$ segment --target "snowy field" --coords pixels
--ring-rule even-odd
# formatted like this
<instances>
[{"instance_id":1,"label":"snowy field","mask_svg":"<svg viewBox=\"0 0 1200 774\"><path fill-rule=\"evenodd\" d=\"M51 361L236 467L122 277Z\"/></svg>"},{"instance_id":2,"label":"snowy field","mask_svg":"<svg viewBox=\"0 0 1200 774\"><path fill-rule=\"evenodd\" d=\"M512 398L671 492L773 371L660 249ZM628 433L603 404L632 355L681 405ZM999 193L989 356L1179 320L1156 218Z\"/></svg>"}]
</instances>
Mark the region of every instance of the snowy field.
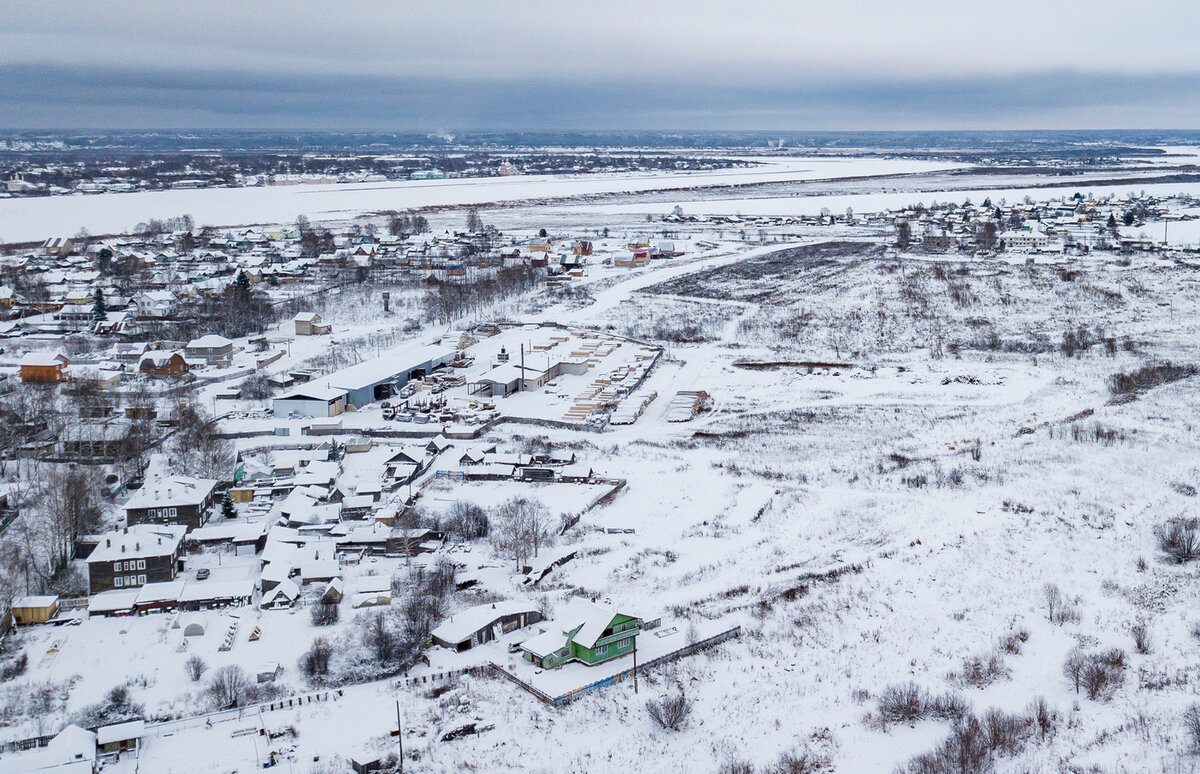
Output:
<instances>
[{"instance_id":1,"label":"snowy field","mask_svg":"<svg viewBox=\"0 0 1200 774\"><path fill-rule=\"evenodd\" d=\"M190 214L198 225L229 226L269 223L292 223L301 213L313 220L350 217L357 213L527 201L541 201L643 191L934 172L962 166L952 163L866 158L792 158L784 159L759 159L759 167L683 174L550 175L351 184L267 186L255 188L191 190L26 198L0 200L0 236L9 242L41 241L51 234L73 234L82 227L97 235L130 231L137 223Z\"/></svg>"},{"instance_id":2,"label":"snowy field","mask_svg":"<svg viewBox=\"0 0 1200 774\"><path fill-rule=\"evenodd\" d=\"M908 185L897 185L892 191L866 194L804 195L781 197L742 197L691 199L683 195L674 200L648 203L632 202L548 206L547 214L551 216L568 214L597 221L622 214L667 214L677 205L688 215L782 216L818 215L824 208L839 214L850 208L857 213L876 212L923 203L928 206L935 202L962 202L968 199L977 203L989 198L994 202L1020 202L1027 196L1036 201L1068 197L1077 192L1094 197L1123 196L1131 192L1155 195L1200 194L1200 183L1174 183L1110 185L1092 185L1082 182L1064 181L1060 184L1018 187L985 187L963 190L929 189Z\"/></svg>"}]
</instances>

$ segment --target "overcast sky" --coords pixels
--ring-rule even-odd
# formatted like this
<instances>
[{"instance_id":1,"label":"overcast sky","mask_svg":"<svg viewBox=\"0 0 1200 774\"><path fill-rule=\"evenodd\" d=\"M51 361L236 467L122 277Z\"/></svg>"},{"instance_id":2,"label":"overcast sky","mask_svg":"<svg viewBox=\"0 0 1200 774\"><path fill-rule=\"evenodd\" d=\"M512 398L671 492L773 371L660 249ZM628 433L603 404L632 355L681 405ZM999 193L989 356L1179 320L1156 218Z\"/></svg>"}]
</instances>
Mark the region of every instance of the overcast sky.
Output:
<instances>
[{"instance_id":1,"label":"overcast sky","mask_svg":"<svg viewBox=\"0 0 1200 774\"><path fill-rule=\"evenodd\" d=\"M467 129L745 129L1200 128L1200 60L1194 44L1200 9L1195 0L1155 0L1146 3L1058 0L984 2L747 0L736 2L523 1L237 2L0 2L0 125L10 128L269 128L440 130Z\"/></svg>"}]
</instances>

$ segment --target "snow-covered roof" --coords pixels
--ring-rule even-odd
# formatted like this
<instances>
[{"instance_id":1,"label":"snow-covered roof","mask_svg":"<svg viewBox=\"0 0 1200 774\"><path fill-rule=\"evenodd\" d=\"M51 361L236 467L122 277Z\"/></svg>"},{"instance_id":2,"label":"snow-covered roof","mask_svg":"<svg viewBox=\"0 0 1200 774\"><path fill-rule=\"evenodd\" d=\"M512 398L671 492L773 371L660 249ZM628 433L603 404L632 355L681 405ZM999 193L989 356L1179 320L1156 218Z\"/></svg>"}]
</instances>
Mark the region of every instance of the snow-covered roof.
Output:
<instances>
[{"instance_id":1,"label":"snow-covered roof","mask_svg":"<svg viewBox=\"0 0 1200 774\"><path fill-rule=\"evenodd\" d=\"M511 600L471 607L456 613L432 631L432 637L451 643L457 643L467 639L473 634L503 616L517 615L523 613L536 612L536 607L527 602L516 600Z\"/></svg>"},{"instance_id":2,"label":"snow-covered roof","mask_svg":"<svg viewBox=\"0 0 1200 774\"><path fill-rule=\"evenodd\" d=\"M141 524L130 527L125 530L113 532L100 536L98 545L87 558L88 563L165 556L175 552L186 531L186 525L151 525Z\"/></svg>"},{"instance_id":3,"label":"snow-covered roof","mask_svg":"<svg viewBox=\"0 0 1200 774\"><path fill-rule=\"evenodd\" d=\"M135 509L198 505L206 499L216 486L216 480L177 476L171 476L149 480L125 503L125 510Z\"/></svg>"},{"instance_id":4,"label":"snow-covered roof","mask_svg":"<svg viewBox=\"0 0 1200 774\"><path fill-rule=\"evenodd\" d=\"M556 617L557 621L563 625L565 631L569 631L579 626L579 630L573 638L573 641L585 647L593 647L607 626L618 613L613 607L577 598L570 600L562 614Z\"/></svg>"},{"instance_id":5,"label":"snow-covered roof","mask_svg":"<svg viewBox=\"0 0 1200 774\"><path fill-rule=\"evenodd\" d=\"M132 610L139 594L138 589L112 590L90 595L88 603L88 612L93 614Z\"/></svg>"},{"instance_id":6,"label":"snow-covered roof","mask_svg":"<svg viewBox=\"0 0 1200 774\"><path fill-rule=\"evenodd\" d=\"M355 586L355 593L375 593L386 592L390 593L392 586L391 576L386 575L364 575L356 579Z\"/></svg>"},{"instance_id":7,"label":"snow-covered roof","mask_svg":"<svg viewBox=\"0 0 1200 774\"><path fill-rule=\"evenodd\" d=\"M536 656L541 658L551 654L566 646L568 641L565 633L558 631L550 630L523 641L521 647Z\"/></svg>"},{"instance_id":8,"label":"snow-covered roof","mask_svg":"<svg viewBox=\"0 0 1200 774\"><path fill-rule=\"evenodd\" d=\"M300 596L300 591L298 586L289 579L283 581L277 586L266 593L260 603L260 605L269 605L283 598L289 601L293 601Z\"/></svg>"},{"instance_id":9,"label":"snow-covered roof","mask_svg":"<svg viewBox=\"0 0 1200 774\"><path fill-rule=\"evenodd\" d=\"M344 389L329 387L323 387L316 385L304 385L277 397L277 400L287 400L306 399L330 402L344 397L349 393Z\"/></svg>"},{"instance_id":10,"label":"snow-covered roof","mask_svg":"<svg viewBox=\"0 0 1200 774\"><path fill-rule=\"evenodd\" d=\"M52 366L64 364L68 361L67 357L63 354L59 352L29 352L23 356L20 362L20 366Z\"/></svg>"},{"instance_id":11,"label":"snow-covered roof","mask_svg":"<svg viewBox=\"0 0 1200 774\"><path fill-rule=\"evenodd\" d=\"M54 605L60 599L55 595L31 595L18 598L12 604L12 608L45 608Z\"/></svg>"},{"instance_id":12,"label":"snow-covered roof","mask_svg":"<svg viewBox=\"0 0 1200 774\"><path fill-rule=\"evenodd\" d=\"M164 582L148 583L140 588L135 604L146 604L163 601L178 601L184 588L184 580L176 580Z\"/></svg>"},{"instance_id":13,"label":"snow-covered roof","mask_svg":"<svg viewBox=\"0 0 1200 774\"><path fill-rule=\"evenodd\" d=\"M248 578L241 580L219 581L205 581L186 584L179 596L179 602L193 602L214 599L241 598L249 598L253 596L256 582Z\"/></svg>"},{"instance_id":14,"label":"snow-covered roof","mask_svg":"<svg viewBox=\"0 0 1200 774\"><path fill-rule=\"evenodd\" d=\"M233 344L232 340L226 338L216 334L209 334L189 342L188 341L187 348L202 348L206 349L213 348L218 348Z\"/></svg>"},{"instance_id":15,"label":"snow-covered roof","mask_svg":"<svg viewBox=\"0 0 1200 774\"><path fill-rule=\"evenodd\" d=\"M145 724L143 720L136 720L97 728L97 743L101 745L142 738L145 731Z\"/></svg>"}]
</instances>

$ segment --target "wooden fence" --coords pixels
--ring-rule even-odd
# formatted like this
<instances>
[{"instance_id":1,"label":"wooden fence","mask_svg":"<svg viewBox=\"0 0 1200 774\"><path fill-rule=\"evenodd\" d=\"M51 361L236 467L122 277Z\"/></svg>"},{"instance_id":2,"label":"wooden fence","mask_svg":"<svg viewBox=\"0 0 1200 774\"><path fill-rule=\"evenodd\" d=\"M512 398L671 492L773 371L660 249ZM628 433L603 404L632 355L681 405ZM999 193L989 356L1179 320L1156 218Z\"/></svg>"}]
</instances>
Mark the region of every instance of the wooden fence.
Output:
<instances>
[{"instance_id":1,"label":"wooden fence","mask_svg":"<svg viewBox=\"0 0 1200 774\"><path fill-rule=\"evenodd\" d=\"M517 677L493 662L490 667L497 673L520 686L542 701L556 707L562 706L598 689L620 682L633 676L635 669L632 667L558 696L551 696ZM695 642L671 652L637 665L636 671L643 674L653 668L680 658L691 655L724 642L740 635L740 626L736 626L711 637Z\"/></svg>"}]
</instances>

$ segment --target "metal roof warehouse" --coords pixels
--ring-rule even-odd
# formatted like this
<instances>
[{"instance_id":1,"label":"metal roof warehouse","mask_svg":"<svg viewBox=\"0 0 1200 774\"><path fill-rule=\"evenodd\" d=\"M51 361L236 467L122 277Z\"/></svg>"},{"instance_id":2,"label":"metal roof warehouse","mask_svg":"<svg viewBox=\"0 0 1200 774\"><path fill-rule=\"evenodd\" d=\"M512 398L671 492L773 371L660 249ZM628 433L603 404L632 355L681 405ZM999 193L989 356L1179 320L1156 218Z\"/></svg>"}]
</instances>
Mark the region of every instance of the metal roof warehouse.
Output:
<instances>
[{"instance_id":1,"label":"metal roof warehouse","mask_svg":"<svg viewBox=\"0 0 1200 774\"><path fill-rule=\"evenodd\" d=\"M338 391L345 391L345 405L357 408L391 397L395 390L407 383L411 379L423 376L435 369L452 362L457 350L437 345L414 345L346 368L324 377L317 377L312 383L296 390L286 397L311 396L318 392L327 393L323 397L333 396ZM275 410L277 416L295 408L286 404L278 405L278 400Z\"/></svg>"}]
</instances>

